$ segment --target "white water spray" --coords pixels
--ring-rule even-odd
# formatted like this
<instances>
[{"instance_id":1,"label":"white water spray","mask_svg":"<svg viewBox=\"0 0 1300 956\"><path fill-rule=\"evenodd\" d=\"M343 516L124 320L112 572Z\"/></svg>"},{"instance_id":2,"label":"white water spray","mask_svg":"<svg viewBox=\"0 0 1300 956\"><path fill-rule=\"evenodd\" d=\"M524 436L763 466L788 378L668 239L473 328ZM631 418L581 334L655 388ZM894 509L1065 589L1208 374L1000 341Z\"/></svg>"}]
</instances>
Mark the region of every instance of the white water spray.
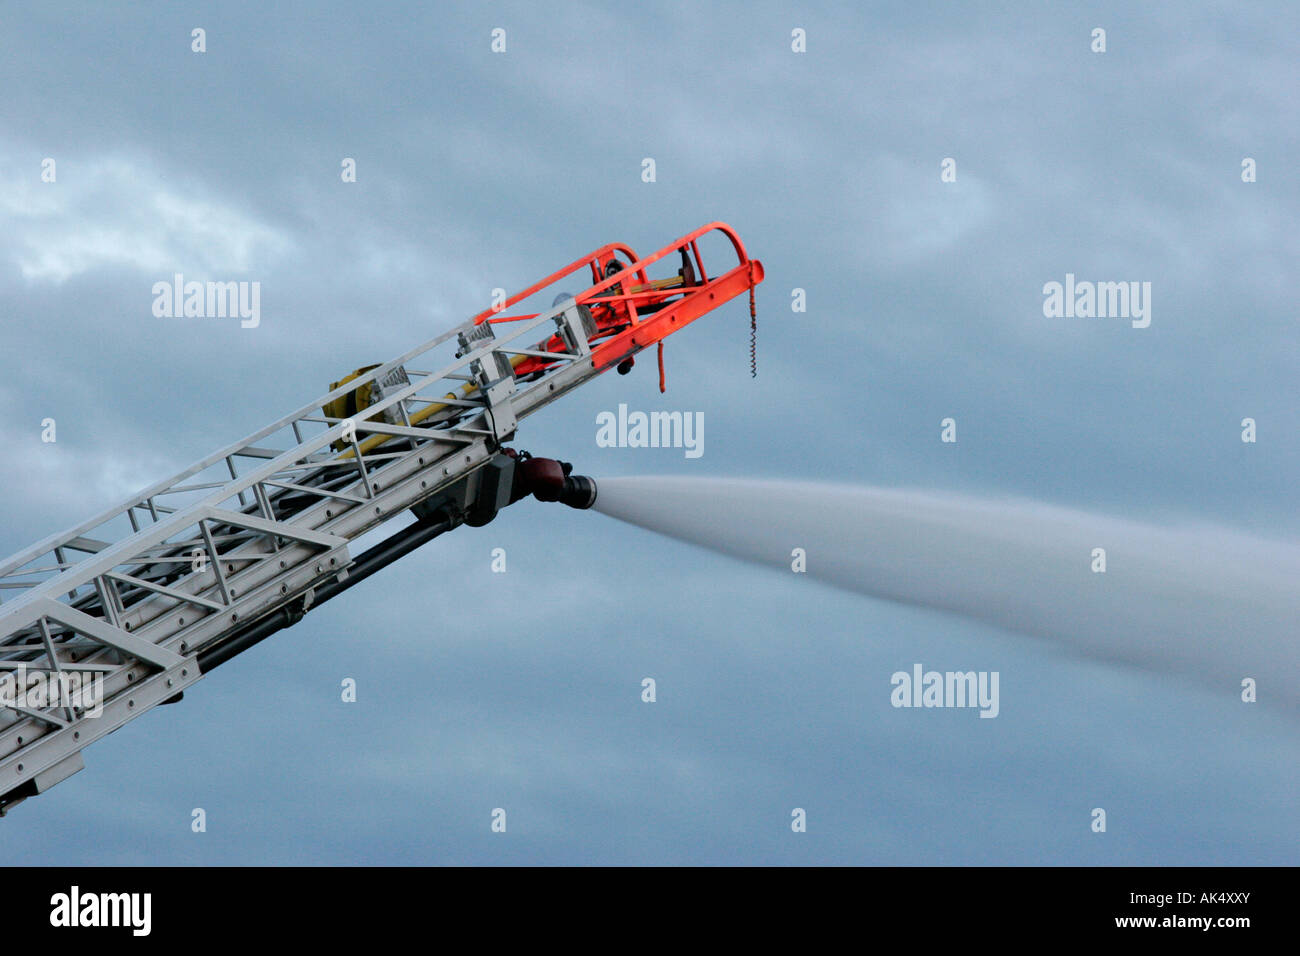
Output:
<instances>
[{"instance_id":1,"label":"white water spray","mask_svg":"<svg viewBox=\"0 0 1300 956\"><path fill-rule=\"evenodd\" d=\"M793 549L804 548L808 574L835 585L880 598L937 609L1054 640L1085 656L1186 675L1224 692L1240 694L1243 678L1256 679L1260 700L1300 710L1300 547L1206 526L1174 529L1138 524L1035 503L982 500L944 494L796 482L674 477L600 478L597 511L656 532L790 572ZM1105 550L1105 572L1095 572L1097 547Z\"/></svg>"}]
</instances>

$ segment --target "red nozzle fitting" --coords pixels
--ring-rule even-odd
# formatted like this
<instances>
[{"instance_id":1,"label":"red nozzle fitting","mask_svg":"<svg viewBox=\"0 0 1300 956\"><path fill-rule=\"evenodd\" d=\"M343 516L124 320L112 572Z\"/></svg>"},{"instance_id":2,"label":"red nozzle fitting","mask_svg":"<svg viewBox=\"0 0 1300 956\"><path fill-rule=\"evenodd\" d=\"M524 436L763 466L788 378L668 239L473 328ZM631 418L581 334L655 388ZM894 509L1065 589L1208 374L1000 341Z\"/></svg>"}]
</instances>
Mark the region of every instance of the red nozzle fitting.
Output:
<instances>
[{"instance_id":1,"label":"red nozzle fitting","mask_svg":"<svg viewBox=\"0 0 1300 956\"><path fill-rule=\"evenodd\" d=\"M561 503L577 509L587 509L593 506L597 494L595 482L588 477L571 475L573 465L551 459L531 457L517 465L521 475L523 496L531 492L539 501Z\"/></svg>"},{"instance_id":2,"label":"red nozzle fitting","mask_svg":"<svg viewBox=\"0 0 1300 956\"><path fill-rule=\"evenodd\" d=\"M519 466L522 471L526 489L532 493L538 500L551 502L558 501L563 490L566 476L562 463L552 459L534 457L528 459Z\"/></svg>"}]
</instances>

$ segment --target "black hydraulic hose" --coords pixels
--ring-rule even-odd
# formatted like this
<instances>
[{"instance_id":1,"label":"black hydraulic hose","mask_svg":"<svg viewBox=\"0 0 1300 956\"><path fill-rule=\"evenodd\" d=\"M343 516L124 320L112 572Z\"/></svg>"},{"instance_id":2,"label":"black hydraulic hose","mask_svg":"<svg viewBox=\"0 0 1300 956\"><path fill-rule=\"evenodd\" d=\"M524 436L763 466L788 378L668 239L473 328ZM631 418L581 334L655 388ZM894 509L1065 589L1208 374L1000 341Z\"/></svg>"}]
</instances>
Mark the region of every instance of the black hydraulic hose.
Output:
<instances>
[{"instance_id":1,"label":"black hydraulic hose","mask_svg":"<svg viewBox=\"0 0 1300 956\"><path fill-rule=\"evenodd\" d=\"M297 605L291 605L279 609L240 629L220 644L198 654L198 664L200 672L206 673L280 630L290 627L302 618L305 612Z\"/></svg>"},{"instance_id":2,"label":"black hydraulic hose","mask_svg":"<svg viewBox=\"0 0 1300 956\"><path fill-rule=\"evenodd\" d=\"M386 566L454 527L457 522L444 518L436 521L420 521L398 532L364 552L347 568L347 576L341 580L335 578L315 588L312 608L345 591ZM218 645L198 653L198 665L201 672L206 673L275 633L300 621L307 612L296 602L260 618L235 632Z\"/></svg>"},{"instance_id":3,"label":"black hydraulic hose","mask_svg":"<svg viewBox=\"0 0 1300 956\"><path fill-rule=\"evenodd\" d=\"M347 576L341 580L335 579L315 589L314 606L339 594L436 537L452 529L459 523L446 518L434 521L418 521L398 532L364 552L349 566Z\"/></svg>"}]
</instances>

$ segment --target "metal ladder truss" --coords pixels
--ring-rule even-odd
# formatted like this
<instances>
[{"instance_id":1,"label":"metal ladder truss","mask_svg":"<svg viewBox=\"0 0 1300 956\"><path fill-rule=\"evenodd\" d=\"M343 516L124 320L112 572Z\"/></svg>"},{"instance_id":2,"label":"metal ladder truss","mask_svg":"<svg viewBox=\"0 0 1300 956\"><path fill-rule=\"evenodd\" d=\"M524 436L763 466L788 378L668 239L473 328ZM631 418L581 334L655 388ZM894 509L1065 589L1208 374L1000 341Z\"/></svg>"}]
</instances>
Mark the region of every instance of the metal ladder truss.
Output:
<instances>
[{"instance_id":1,"label":"metal ladder truss","mask_svg":"<svg viewBox=\"0 0 1300 956\"><path fill-rule=\"evenodd\" d=\"M304 407L63 534L48 538L0 562L0 812L83 768L81 749L157 705L172 701L203 676L197 658L252 622L288 607L310 608L314 589L346 579L352 559L348 544L473 473L513 437L518 421L763 280L762 268L725 223L710 223L642 260L620 243L605 246L450 331L350 381ZM508 315L503 311L586 268L592 270L593 286L539 313ZM695 240L714 229L731 239L740 263L714 279L705 275ZM371 382L379 401L349 419L325 413L332 402ZM683 257L678 280L649 280L645 268L673 252ZM66 692L79 681L101 691L76 700Z\"/></svg>"}]
</instances>

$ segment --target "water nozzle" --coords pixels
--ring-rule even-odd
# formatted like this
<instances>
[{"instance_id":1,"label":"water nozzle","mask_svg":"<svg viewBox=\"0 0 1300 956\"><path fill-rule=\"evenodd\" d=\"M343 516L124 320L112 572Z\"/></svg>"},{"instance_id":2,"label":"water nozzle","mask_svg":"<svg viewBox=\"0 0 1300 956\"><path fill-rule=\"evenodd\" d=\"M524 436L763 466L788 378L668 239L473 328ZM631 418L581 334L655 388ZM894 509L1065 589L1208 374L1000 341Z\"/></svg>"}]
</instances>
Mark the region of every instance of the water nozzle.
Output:
<instances>
[{"instance_id":1,"label":"water nozzle","mask_svg":"<svg viewBox=\"0 0 1300 956\"><path fill-rule=\"evenodd\" d=\"M572 474L573 465L552 459L531 457L519 464L518 472L521 484L517 496L522 497L530 493L540 501L557 502L582 510L592 508L597 498L597 485L591 477Z\"/></svg>"}]
</instances>

